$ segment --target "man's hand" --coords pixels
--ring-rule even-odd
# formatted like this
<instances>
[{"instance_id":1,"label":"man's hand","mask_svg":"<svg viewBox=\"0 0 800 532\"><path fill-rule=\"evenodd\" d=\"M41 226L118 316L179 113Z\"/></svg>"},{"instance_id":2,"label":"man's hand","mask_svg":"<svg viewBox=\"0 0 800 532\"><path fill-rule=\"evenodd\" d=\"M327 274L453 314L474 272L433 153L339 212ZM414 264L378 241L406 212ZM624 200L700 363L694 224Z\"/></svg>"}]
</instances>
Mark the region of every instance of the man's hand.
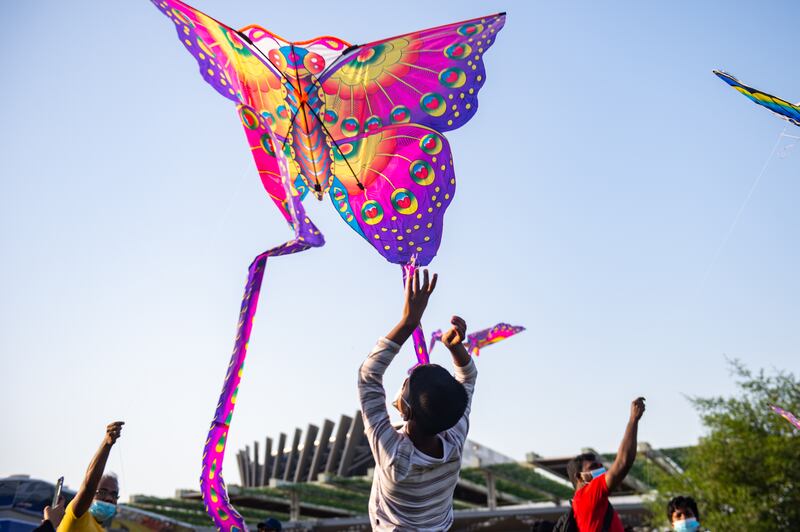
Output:
<instances>
[{"instance_id":1,"label":"man's hand","mask_svg":"<svg viewBox=\"0 0 800 532\"><path fill-rule=\"evenodd\" d=\"M452 327L442 335L442 342L447 348L451 350L457 347L463 343L466 337L467 326L465 320L458 316L453 316L451 320Z\"/></svg>"},{"instance_id":2,"label":"man's hand","mask_svg":"<svg viewBox=\"0 0 800 532\"><path fill-rule=\"evenodd\" d=\"M633 401L631 405L630 420L633 421L638 422L642 416L646 409L644 397L640 397Z\"/></svg>"},{"instance_id":3,"label":"man's hand","mask_svg":"<svg viewBox=\"0 0 800 532\"><path fill-rule=\"evenodd\" d=\"M406 280L405 297L402 321L406 326L416 328L420 322L428 303L429 298L435 288L438 277L435 273L430 280L427 268L423 270L422 281L420 284L420 269L415 269L413 276L408 276Z\"/></svg>"},{"instance_id":4,"label":"man's hand","mask_svg":"<svg viewBox=\"0 0 800 532\"><path fill-rule=\"evenodd\" d=\"M106 433L104 441L104 445L113 446L121 434L122 425L124 425L124 421L117 421L108 425L106 429Z\"/></svg>"},{"instance_id":5,"label":"man's hand","mask_svg":"<svg viewBox=\"0 0 800 532\"><path fill-rule=\"evenodd\" d=\"M57 529L63 518L65 513L65 498L61 495L56 505L52 507L48 505L44 509L43 514L45 520L50 522L55 530Z\"/></svg>"}]
</instances>

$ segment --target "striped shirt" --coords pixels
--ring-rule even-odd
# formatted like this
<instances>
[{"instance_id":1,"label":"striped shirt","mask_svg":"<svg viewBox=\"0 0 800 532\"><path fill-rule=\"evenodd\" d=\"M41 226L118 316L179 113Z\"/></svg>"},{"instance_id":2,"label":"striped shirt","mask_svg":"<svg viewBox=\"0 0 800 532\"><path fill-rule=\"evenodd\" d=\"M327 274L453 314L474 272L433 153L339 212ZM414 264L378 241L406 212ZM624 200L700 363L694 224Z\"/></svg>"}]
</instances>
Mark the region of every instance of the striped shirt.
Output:
<instances>
[{"instance_id":1,"label":"striped shirt","mask_svg":"<svg viewBox=\"0 0 800 532\"><path fill-rule=\"evenodd\" d=\"M383 384L383 374L401 347L387 338L381 338L360 368L358 386L365 431L376 465L369 502L369 512L373 531L434 531L447 530L453 523L453 493L459 478L462 453L469 427L469 415L477 370L472 360L464 367L455 367L455 378L464 385L468 398L467 406L463 416L455 426L439 434L444 451L442 458L434 458L417 450L404 430L397 430L390 423Z\"/></svg>"}]
</instances>

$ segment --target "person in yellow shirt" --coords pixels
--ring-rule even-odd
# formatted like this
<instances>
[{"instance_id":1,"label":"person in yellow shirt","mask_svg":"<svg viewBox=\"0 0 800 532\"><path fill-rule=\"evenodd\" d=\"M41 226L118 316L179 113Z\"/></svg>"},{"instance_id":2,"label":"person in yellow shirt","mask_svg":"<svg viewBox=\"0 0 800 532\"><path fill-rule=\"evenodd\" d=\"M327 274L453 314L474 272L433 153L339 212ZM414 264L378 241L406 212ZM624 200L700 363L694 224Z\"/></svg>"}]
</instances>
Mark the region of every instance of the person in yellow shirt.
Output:
<instances>
[{"instance_id":1,"label":"person in yellow shirt","mask_svg":"<svg viewBox=\"0 0 800 532\"><path fill-rule=\"evenodd\" d=\"M58 527L57 532L103 532L116 513L117 503L119 496L119 485L115 475L104 475L105 466L111 449L120 436L123 422L118 421L112 423L107 426L103 442L90 463L81 486L73 500L67 506L62 520Z\"/></svg>"}]
</instances>

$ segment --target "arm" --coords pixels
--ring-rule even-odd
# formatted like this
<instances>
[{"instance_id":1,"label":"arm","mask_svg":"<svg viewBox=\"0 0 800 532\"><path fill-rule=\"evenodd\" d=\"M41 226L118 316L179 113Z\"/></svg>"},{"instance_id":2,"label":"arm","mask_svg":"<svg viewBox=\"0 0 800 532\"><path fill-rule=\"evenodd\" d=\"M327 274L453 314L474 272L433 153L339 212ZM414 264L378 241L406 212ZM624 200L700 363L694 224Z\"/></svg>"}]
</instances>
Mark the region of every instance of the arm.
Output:
<instances>
[{"instance_id":1,"label":"arm","mask_svg":"<svg viewBox=\"0 0 800 532\"><path fill-rule=\"evenodd\" d=\"M391 424L386 405L386 397L383 385L383 375L391 362L400 349L400 345L387 338L381 338L359 369L358 386L360 405L366 435L376 463L379 467L390 461L400 438Z\"/></svg>"},{"instance_id":2,"label":"arm","mask_svg":"<svg viewBox=\"0 0 800 532\"><path fill-rule=\"evenodd\" d=\"M477 369L463 342L466 337L467 324L460 316L453 316L450 323L454 326L442 336L442 343L447 347L451 354L455 368L455 379L462 384L467 394L467 404L464 414L454 428L462 444L466 439L469 428L469 417L471 410L471 405L477 374Z\"/></svg>"},{"instance_id":3,"label":"arm","mask_svg":"<svg viewBox=\"0 0 800 532\"><path fill-rule=\"evenodd\" d=\"M636 458L638 425L639 421L645 410L644 397L639 397L632 403L630 417L621 443L614 462L608 471L605 475L606 483L610 492L620 485L630 470Z\"/></svg>"},{"instance_id":4,"label":"arm","mask_svg":"<svg viewBox=\"0 0 800 532\"><path fill-rule=\"evenodd\" d=\"M81 486L72 502L72 510L75 516L79 518L89 510L102 477L111 448L119 437L124 422L118 421L108 425L106 429L106 434L100 447L92 459L87 470L86 475Z\"/></svg>"},{"instance_id":5,"label":"arm","mask_svg":"<svg viewBox=\"0 0 800 532\"><path fill-rule=\"evenodd\" d=\"M413 275L407 277L403 313L399 322L375 347L359 369L358 390L365 430L377 466L386 465L391 461L400 438L391 424L386 407L386 396L382 381L383 375L404 342L409 338L420 321L437 280L436 274L429 282L428 270L424 270L424 281L420 284L419 269Z\"/></svg>"}]
</instances>

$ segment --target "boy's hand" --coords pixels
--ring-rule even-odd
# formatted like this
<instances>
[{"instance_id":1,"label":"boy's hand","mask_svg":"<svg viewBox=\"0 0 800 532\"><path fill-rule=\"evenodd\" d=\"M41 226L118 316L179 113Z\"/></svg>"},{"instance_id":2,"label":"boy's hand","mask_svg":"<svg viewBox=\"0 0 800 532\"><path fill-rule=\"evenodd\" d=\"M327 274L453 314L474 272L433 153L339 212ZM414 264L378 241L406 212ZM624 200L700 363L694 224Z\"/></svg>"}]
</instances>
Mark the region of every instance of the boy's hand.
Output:
<instances>
[{"instance_id":1,"label":"boy's hand","mask_svg":"<svg viewBox=\"0 0 800 532\"><path fill-rule=\"evenodd\" d=\"M422 282L420 282L420 269L415 269L413 276L408 276L406 280L405 295L405 300L403 312L402 323L408 327L416 328L420 322L428 303L429 298L435 288L438 277L434 272L432 279L429 279L429 273L427 269L423 269Z\"/></svg>"},{"instance_id":2,"label":"boy's hand","mask_svg":"<svg viewBox=\"0 0 800 532\"><path fill-rule=\"evenodd\" d=\"M442 342L447 348L452 350L462 344L466 337L467 326L465 320L458 316L453 316L451 320L452 328L445 332L442 336Z\"/></svg>"}]
</instances>

